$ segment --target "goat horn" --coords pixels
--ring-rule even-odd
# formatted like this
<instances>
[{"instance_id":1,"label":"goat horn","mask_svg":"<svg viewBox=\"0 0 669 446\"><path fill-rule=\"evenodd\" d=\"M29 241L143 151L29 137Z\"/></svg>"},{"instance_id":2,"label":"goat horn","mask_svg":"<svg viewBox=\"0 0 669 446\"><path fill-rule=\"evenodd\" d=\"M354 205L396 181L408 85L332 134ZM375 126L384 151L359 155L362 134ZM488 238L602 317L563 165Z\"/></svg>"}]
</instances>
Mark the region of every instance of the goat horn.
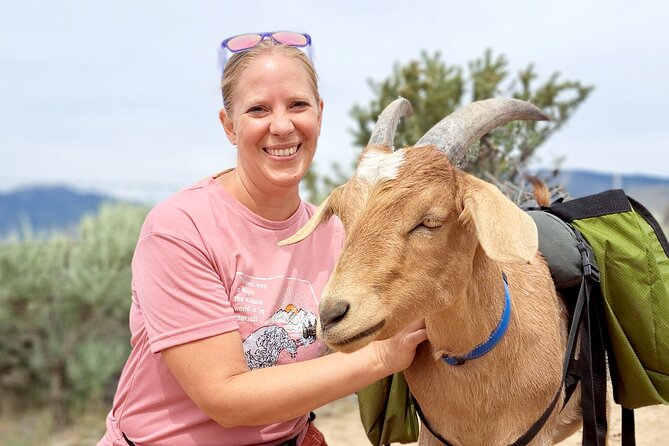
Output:
<instances>
[{"instance_id":1,"label":"goat horn","mask_svg":"<svg viewBox=\"0 0 669 446\"><path fill-rule=\"evenodd\" d=\"M397 127L401 118L411 116L413 113L411 105L409 101L402 97L398 97L387 106L380 114L374 129L369 140L367 147L376 146L382 146L392 150L393 146L394 138Z\"/></svg>"},{"instance_id":2,"label":"goat horn","mask_svg":"<svg viewBox=\"0 0 669 446\"><path fill-rule=\"evenodd\" d=\"M539 108L528 102L510 98L494 98L471 103L449 115L436 124L416 142L416 146L433 145L446 154L450 162L455 166L459 166L468 148L476 141L493 129L515 120L549 120L548 116L543 113Z\"/></svg>"}]
</instances>

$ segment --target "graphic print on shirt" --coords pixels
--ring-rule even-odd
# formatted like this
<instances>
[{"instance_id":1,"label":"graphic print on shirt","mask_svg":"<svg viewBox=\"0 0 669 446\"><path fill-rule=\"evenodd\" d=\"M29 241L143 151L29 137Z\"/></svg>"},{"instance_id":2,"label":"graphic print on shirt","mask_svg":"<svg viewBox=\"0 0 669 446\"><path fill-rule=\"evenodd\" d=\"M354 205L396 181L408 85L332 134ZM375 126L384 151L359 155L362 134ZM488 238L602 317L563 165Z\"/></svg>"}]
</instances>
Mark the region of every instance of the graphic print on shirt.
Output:
<instances>
[{"instance_id":1,"label":"graphic print on shirt","mask_svg":"<svg viewBox=\"0 0 669 446\"><path fill-rule=\"evenodd\" d=\"M254 277L237 272L238 285L232 298L232 306L239 324L243 342L243 347L247 363L250 369L269 367L284 362L293 362L299 352L316 342L316 322L317 300L311 284L305 280L281 276L269 278ZM316 350L321 349L322 345L316 345ZM250 333L242 328L251 329Z\"/></svg>"}]
</instances>

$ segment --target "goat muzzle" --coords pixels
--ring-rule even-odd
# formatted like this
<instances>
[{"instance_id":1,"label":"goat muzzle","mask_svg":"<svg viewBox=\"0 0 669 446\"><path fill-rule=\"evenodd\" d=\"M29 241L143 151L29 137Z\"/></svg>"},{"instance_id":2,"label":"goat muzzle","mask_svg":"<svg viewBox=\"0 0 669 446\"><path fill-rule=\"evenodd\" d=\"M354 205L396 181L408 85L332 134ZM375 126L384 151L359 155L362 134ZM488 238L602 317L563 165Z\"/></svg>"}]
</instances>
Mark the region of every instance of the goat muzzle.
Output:
<instances>
[{"instance_id":1,"label":"goat muzzle","mask_svg":"<svg viewBox=\"0 0 669 446\"><path fill-rule=\"evenodd\" d=\"M350 308L350 304L344 300L335 300L332 304L326 305L321 305L319 313L321 328L323 335L329 329L345 318Z\"/></svg>"}]
</instances>

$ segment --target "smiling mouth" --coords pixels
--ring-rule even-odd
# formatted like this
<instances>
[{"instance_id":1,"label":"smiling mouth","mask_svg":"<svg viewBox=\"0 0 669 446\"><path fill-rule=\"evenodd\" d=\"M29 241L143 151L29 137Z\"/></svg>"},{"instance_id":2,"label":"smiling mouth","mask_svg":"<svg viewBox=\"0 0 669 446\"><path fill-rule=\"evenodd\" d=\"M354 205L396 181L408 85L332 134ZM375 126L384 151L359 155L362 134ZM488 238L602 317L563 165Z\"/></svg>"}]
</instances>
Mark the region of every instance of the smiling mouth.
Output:
<instances>
[{"instance_id":1,"label":"smiling mouth","mask_svg":"<svg viewBox=\"0 0 669 446\"><path fill-rule=\"evenodd\" d=\"M278 149L264 148L263 150L267 153L272 156L279 157L286 157L294 155L300 148L302 144L300 143L290 147Z\"/></svg>"},{"instance_id":2,"label":"smiling mouth","mask_svg":"<svg viewBox=\"0 0 669 446\"><path fill-rule=\"evenodd\" d=\"M370 328L367 329L353 336L342 341L336 342L329 342L329 344L336 346L344 346L356 342L365 338L373 334L381 329L385 324L385 320L383 320L378 323Z\"/></svg>"}]
</instances>

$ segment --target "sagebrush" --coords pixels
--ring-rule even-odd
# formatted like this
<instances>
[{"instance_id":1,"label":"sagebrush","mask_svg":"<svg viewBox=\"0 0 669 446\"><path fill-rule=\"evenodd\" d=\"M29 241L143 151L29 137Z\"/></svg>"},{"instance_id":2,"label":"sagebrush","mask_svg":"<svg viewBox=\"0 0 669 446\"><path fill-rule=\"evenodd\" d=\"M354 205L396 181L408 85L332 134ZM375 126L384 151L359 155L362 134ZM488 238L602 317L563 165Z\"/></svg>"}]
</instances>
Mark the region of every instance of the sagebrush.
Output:
<instances>
[{"instance_id":1,"label":"sagebrush","mask_svg":"<svg viewBox=\"0 0 669 446\"><path fill-rule=\"evenodd\" d=\"M46 237L37 237L28 230L19 238L0 242L0 392L3 396L0 411L51 408L63 422L70 416L94 405L107 404L109 396L113 394L118 376L130 349L129 342L128 317L130 302L131 260L141 225L148 210L143 207L125 204L107 204L102 206L97 214L84 217L75 233L53 233Z\"/></svg>"}]
</instances>

